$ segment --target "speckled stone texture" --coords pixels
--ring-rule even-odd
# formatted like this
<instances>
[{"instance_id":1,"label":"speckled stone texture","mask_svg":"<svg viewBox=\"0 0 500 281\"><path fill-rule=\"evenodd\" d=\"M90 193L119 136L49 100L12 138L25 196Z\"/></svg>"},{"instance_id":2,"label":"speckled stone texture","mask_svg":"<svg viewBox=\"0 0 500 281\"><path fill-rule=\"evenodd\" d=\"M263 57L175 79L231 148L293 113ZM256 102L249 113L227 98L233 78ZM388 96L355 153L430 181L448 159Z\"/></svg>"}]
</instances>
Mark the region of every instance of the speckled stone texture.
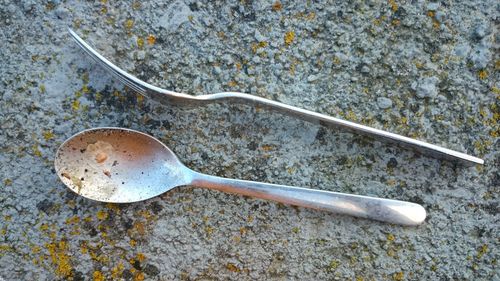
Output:
<instances>
[{"instance_id":1,"label":"speckled stone texture","mask_svg":"<svg viewBox=\"0 0 500 281\"><path fill-rule=\"evenodd\" d=\"M499 1L325 1L229 1L144 1L0 0L0 280L421 280L499 280L499 115ZM140 204L112 205L85 200L68 190L54 174L53 157L60 143L76 132L96 126L121 126L146 132L162 140L191 168L208 174L406 200L424 205L429 217L420 227L403 227L293 207L186 186ZM353 134L308 123L258 108L229 104L211 105L203 108L165 107L143 98L123 86L90 60L71 40L66 29L70 26L105 56L134 75L160 87L196 95L224 91L241 91L395 132L484 158L485 166L462 167Z\"/></svg>"}]
</instances>

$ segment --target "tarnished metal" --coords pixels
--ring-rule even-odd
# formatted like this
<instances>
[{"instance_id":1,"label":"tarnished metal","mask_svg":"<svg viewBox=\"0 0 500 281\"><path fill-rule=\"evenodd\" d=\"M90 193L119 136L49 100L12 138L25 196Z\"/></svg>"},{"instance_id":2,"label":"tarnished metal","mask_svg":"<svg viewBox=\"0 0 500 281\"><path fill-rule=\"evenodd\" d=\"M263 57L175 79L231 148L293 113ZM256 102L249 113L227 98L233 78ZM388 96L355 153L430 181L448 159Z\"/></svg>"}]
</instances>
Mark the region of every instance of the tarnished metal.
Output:
<instances>
[{"instance_id":1,"label":"tarnished metal","mask_svg":"<svg viewBox=\"0 0 500 281\"><path fill-rule=\"evenodd\" d=\"M83 131L71 137L60 146L55 156L55 170L65 185L78 194L97 201L119 203L129 203L149 199L179 186L190 185L280 202L287 204L328 211L336 213L404 225L417 225L425 221L426 211L421 205L408 202L295 187L218 177L199 173L184 166L171 150L157 139L143 133L129 129L111 128L97 128Z\"/></svg>"}]
</instances>

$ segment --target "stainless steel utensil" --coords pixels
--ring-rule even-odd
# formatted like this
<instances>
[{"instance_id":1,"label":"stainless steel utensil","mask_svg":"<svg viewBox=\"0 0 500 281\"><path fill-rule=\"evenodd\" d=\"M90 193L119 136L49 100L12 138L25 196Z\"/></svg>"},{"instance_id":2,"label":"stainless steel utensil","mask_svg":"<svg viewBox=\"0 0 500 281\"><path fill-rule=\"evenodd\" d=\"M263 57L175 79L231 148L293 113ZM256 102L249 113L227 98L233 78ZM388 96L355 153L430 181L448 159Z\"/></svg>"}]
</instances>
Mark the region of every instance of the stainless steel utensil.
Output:
<instances>
[{"instance_id":1,"label":"stainless steel utensil","mask_svg":"<svg viewBox=\"0 0 500 281\"><path fill-rule=\"evenodd\" d=\"M226 101L231 102L255 104L279 111L283 113L313 122L321 122L327 125L332 125L348 129L356 132L365 134L383 140L388 140L402 146L407 146L427 155L433 156L438 158L452 160L466 164L484 164L482 159L459 152L403 136L333 117L263 98L247 94L236 92L225 92L213 94L196 96L166 90L149 84L131 75L113 64L93 49L81 38L73 31L69 28L69 32L78 45L92 58L130 88L146 96L163 103L187 104L196 106L216 102L221 102Z\"/></svg>"},{"instance_id":2,"label":"stainless steel utensil","mask_svg":"<svg viewBox=\"0 0 500 281\"><path fill-rule=\"evenodd\" d=\"M83 131L71 137L60 146L55 157L55 170L65 185L78 194L93 200L117 203L127 203L141 201L154 197L179 186L190 185L276 201L282 203L327 211L402 225L418 225L425 220L426 212L423 207L415 203L355 195L281 185L225 178L198 173L184 166L171 150L157 139L137 131L120 128L97 128Z\"/></svg>"}]
</instances>

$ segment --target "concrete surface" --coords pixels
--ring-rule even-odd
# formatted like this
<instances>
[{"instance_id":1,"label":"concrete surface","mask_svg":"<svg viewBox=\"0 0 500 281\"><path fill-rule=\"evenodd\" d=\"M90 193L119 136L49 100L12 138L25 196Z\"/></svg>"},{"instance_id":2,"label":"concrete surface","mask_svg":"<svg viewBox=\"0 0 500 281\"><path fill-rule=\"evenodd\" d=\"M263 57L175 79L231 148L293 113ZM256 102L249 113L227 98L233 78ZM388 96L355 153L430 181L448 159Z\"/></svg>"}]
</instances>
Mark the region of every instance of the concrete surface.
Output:
<instances>
[{"instance_id":1,"label":"concrete surface","mask_svg":"<svg viewBox=\"0 0 500 281\"><path fill-rule=\"evenodd\" d=\"M495 1L363 1L293 2L253 1L211 2L197 1L68 1L1 0L0 5L0 187L0 280L251 280L499 280L499 99L500 93L498 45L499 2ZM140 204L122 205L101 204L78 197L62 185L53 171L53 156L60 143L78 131L95 126L122 126L150 133L172 148L189 167L209 174L414 201L423 204L430 215L421 227L403 227L302 209L190 187L181 188ZM194 109L160 106L131 92L90 61L69 38L66 28L71 26L109 59L148 82L165 88L198 95L226 90L243 91L409 136L485 158L485 166L461 167L341 131L324 128L260 109L226 104Z\"/></svg>"}]
</instances>

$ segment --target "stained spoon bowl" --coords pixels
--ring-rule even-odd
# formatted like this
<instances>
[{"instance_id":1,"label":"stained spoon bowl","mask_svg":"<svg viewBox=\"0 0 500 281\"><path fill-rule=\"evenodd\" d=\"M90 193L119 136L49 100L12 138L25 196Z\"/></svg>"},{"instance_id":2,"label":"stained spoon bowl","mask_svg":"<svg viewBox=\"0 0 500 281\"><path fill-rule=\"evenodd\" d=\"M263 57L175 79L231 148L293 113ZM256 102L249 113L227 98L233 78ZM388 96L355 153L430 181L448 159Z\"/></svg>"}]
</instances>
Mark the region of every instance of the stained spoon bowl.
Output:
<instances>
[{"instance_id":1,"label":"stained spoon bowl","mask_svg":"<svg viewBox=\"0 0 500 281\"><path fill-rule=\"evenodd\" d=\"M67 187L78 194L93 200L117 203L130 203L144 200L154 197L180 185L184 185L190 182L190 170L185 168L170 149L155 138L137 131L120 128L98 128L83 131L71 137L61 145L56 154L55 161L55 169L59 177Z\"/></svg>"}]
</instances>

